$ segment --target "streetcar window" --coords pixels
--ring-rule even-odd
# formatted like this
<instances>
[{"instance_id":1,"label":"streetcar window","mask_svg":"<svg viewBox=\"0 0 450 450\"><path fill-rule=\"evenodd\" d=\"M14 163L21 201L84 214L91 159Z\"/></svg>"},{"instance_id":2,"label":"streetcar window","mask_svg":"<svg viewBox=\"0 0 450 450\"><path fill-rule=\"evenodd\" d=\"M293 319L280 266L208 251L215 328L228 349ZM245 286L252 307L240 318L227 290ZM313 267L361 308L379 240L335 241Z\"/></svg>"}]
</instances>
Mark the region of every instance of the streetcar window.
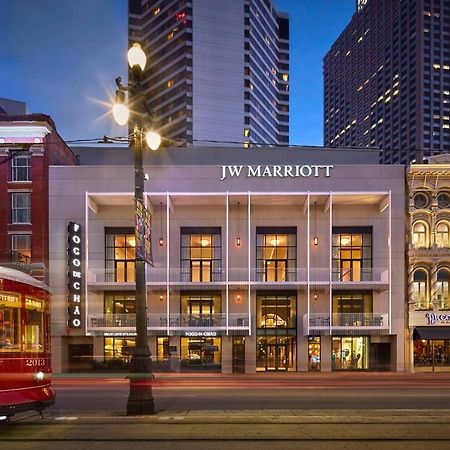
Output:
<instances>
[{"instance_id":1,"label":"streetcar window","mask_svg":"<svg viewBox=\"0 0 450 450\"><path fill-rule=\"evenodd\" d=\"M42 301L26 297L25 306L26 310L25 321L25 330L24 335L25 339L24 344L24 351L42 352L45 350L44 335L44 311Z\"/></svg>"},{"instance_id":2,"label":"streetcar window","mask_svg":"<svg viewBox=\"0 0 450 450\"><path fill-rule=\"evenodd\" d=\"M20 326L19 313L20 311L18 302L16 306L10 306L0 303L0 352L15 352L20 351Z\"/></svg>"}]
</instances>

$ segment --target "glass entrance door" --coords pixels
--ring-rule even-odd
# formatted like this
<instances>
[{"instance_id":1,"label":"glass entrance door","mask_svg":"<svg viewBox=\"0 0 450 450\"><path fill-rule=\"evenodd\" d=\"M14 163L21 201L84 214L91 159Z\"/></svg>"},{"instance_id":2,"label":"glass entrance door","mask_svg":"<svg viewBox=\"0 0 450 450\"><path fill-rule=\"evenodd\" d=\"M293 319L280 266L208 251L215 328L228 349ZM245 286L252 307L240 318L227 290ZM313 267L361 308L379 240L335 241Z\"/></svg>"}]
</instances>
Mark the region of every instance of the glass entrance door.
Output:
<instances>
[{"instance_id":1,"label":"glass entrance door","mask_svg":"<svg viewBox=\"0 0 450 450\"><path fill-rule=\"evenodd\" d=\"M295 370L295 360L296 356L295 347L295 338L291 337L259 337L257 344L257 371L282 371Z\"/></svg>"},{"instance_id":2,"label":"glass entrance door","mask_svg":"<svg viewBox=\"0 0 450 450\"><path fill-rule=\"evenodd\" d=\"M270 371L273 370L287 370L287 357L286 359L287 351L287 344L268 344L267 347L267 359L266 370Z\"/></svg>"}]
</instances>

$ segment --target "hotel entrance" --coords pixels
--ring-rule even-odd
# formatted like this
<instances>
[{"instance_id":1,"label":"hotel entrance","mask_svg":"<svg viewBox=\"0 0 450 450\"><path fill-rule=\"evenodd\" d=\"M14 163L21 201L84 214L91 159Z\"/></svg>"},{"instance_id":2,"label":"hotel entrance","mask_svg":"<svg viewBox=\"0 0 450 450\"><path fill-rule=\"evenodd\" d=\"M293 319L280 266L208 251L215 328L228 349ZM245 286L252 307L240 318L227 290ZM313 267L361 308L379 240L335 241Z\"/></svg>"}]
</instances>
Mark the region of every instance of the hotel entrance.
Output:
<instances>
[{"instance_id":1,"label":"hotel entrance","mask_svg":"<svg viewBox=\"0 0 450 450\"><path fill-rule=\"evenodd\" d=\"M257 328L256 359L257 371L296 371L296 297L295 293L287 293L283 295L275 291L274 293L257 293Z\"/></svg>"},{"instance_id":2,"label":"hotel entrance","mask_svg":"<svg viewBox=\"0 0 450 450\"><path fill-rule=\"evenodd\" d=\"M296 352L295 337L287 336L267 336L265 337L258 337L257 342L257 371L282 371L295 370Z\"/></svg>"}]
</instances>

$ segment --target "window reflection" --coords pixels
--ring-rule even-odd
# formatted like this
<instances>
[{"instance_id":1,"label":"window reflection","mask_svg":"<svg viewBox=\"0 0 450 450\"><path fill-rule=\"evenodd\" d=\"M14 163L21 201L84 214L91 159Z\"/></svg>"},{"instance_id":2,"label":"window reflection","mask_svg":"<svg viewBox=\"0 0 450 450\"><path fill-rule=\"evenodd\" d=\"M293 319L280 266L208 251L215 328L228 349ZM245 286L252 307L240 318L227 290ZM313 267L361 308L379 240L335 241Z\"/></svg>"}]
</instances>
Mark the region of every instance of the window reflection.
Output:
<instances>
[{"instance_id":1,"label":"window reflection","mask_svg":"<svg viewBox=\"0 0 450 450\"><path fill-rule=\"evenodd\" d=\"M428 227L425 223L421 221L417 221L413 224L412 235L412 243L415 248L428 248L429 246L428 231Z\"/></svg>"},{"instance_id":2,"label":"window reflection","mask_svg":"<svg viewBox=\"0 0 450 450\"><path fill-rule=\"evenodd\" d=\"M294 228L289 233L277 232L271 232L267 229L267 233L260 232L265 230L257 229L257 281L279 282L295 280L296 256L296 232Z\"/></svg>"},{"instance_id":3,"label":"window reflection","mask_svg":"<svg viewBox=\"0 0 450 450\"><path fill-rule=\"evenodd\" d=\"M106 230L105 260L107 272L107 281L122 282L135 282L135 238L134 229L117 229L111 228Z\"/></svg>"},{"instance_id":4,"label":"window reflection","mask_svg":"<svg viewBox=\"0 0 450 450\"><path fill-rule=\"evenodd\" d=\"M413 299L416 310L425 310L430 308L429 302L428 289L428 275L425 269L418 269L414 272L413 279Z\"/></svg>"}]
</instances>

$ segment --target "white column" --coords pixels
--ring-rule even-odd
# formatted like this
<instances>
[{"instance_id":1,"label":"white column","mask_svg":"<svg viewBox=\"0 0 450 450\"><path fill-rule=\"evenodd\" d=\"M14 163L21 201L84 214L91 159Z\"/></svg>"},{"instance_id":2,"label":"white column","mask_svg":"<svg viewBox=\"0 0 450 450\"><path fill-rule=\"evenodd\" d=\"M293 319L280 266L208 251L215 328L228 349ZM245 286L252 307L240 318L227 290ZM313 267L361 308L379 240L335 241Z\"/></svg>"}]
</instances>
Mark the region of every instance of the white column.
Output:
<instances>
[{"instance_id":1,"label":"white column","mask_svg":"<svg viewBox=\"0 0 450 450\"><path fill-rule=\"evenodd\" d=\"M389 323L389 334L392 335L392 203L392 198L391 191L389 191L389 200L388 219L389 223L388 224L388 240L389 262L388 272L389 288L388 294L389 306L389 315L388 319Z\"/></svg>"},{"instance_id":2,"label":"white column","mask_svg":"<svg viewBox=\"0 0 450 450\"><path fill-rule=\"evenodd\" d=\"M167 334L169 337L170 333L169 329L170 325L170 291L169 287L170 275L170 224L169 220L170 212L170 200L169 191L166 194L166 312Z\"/></svg>"},{"instance_id":3,"label":"white column","mask_svg":"<svg viewBox=\"0 0 450 450\"><path fill-rule=\"evenodd\" d=\"M226 264L225 271L226 293L226 305L225 303L226 311L226 334L228 337L229 331L229 194L227 190L226 197Z\"/></svg>"},{"instance_id":4,"label":"white column","mask_svg":"<svg viewBox=\"0 0 450 450\"><path fill-rule=\"evenodd\" d=\"M84 276L85 292L85 330L84 328L85 335L88 335L87 331L88 323L88 289L87 285L88 267L88 238L89 234L88 230L89 208L89 201L88 203L89 195L87 191L85 194L85 224L84 228L85 228L84 232L85 246L85 272Z\"/></svg>"},{"instance_id":5,"label":"white column","mask_svg":"<svg viewBox=\"0 0 450 450\"><path fill-rule=\"evenodd\" d=\"M330 251L329 258L329 325L330 337L332 334L332 324L333 320L332 313L332 295L333 297L332 286L333 275L332 272L333 267L332 264L332 250L333 240L332 221L333 199L333 194L330 190L330 202L329 209L330 213L329 228L329 253Z\"/></svg>"},{"instance_id":6,"label":"white column","mask_svg":"<svg viewBox=\"0 0 450 450\"><path fill-rule=\"evenodd\" d=\"M251 336L252 332L251 309L251 215L250 217L251 211L251 193L252 192L248 191L248 240L247 238L248 244L248 304L249 326L249 336Z\"/></svg>"},{"instance_id":7,"label":"white column","mask_svg":"<svg viewBox=\"0 0 450 450\"><path fill-rule=\"evenodd\" d=\"M307 199L307 306L306 335L309 336L309 327L310 305L310 193L308 190Z\"/></svg>"}]
</instances>

